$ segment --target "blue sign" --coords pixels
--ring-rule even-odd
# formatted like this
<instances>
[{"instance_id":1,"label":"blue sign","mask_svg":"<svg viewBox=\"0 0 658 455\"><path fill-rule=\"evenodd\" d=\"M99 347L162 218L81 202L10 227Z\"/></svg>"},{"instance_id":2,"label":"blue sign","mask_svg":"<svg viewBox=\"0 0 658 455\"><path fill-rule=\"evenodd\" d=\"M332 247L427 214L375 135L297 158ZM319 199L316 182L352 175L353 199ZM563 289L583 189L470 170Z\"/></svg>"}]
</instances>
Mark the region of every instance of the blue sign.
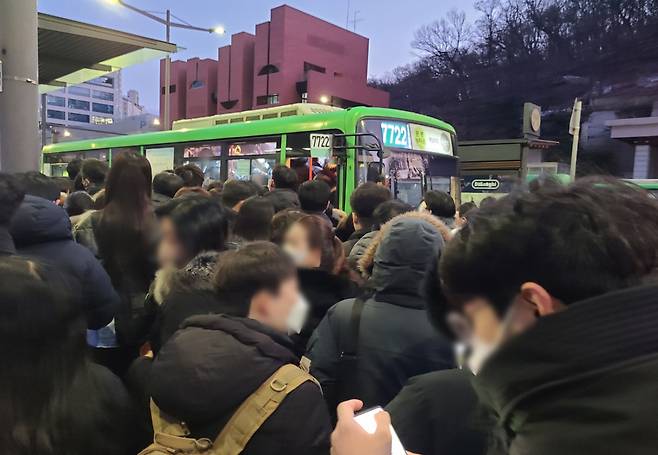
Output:
<instances>
[{"instance_id":1,"label":"blue sign","mask_svg":"<svg viewBox=\"0 0 658 455\"><path fill-rule=\"evenodd\" d=\"M403 122L381 121L381 129L383 144L384 147L400 148L405 149L411 149L411 136L408 124Z\"/></svg>"}]
</instances>

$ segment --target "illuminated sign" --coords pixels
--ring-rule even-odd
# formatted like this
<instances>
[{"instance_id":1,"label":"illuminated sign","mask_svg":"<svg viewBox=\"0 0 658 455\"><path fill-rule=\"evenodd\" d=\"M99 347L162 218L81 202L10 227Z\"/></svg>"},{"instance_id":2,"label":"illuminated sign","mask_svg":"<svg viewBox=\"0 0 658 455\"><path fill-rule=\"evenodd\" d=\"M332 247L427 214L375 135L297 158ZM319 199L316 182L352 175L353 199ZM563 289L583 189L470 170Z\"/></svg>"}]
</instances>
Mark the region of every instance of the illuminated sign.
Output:
<instances>
[{"instance_id":1,"label":"illuminated sign","mask_svg":"<svg viewBox=\"0 0 658 455\"><path fill-rule=\"evenodd\" d=\"M381 128L383 147L389 147L407 149L411 149L411 140L409 126L407 123L400 122L381 121Z\"/></svg>"},{"instance_id":2,"label":"illuminated sign","mask_svg":"<svg viewBox=\"0 0 658 455\"><path fill-rule=\"evenodd\" d=\"M439 129L413 124L410 126L412 134L413 149L432 153L443 154L453 156L452 143L452 139L450 133Z\"/></svg>"},{"instance_id":3,"label":"illuminated sign","mask_svg":"<svg viewBox=\"0 0 658 455\"><path fill-rule=\"evenodd\" d=\"M476 179L471 182L471 187L475 190L494 191L500 188L500 181L496 179Z\"/></svg>"}]
</instances>

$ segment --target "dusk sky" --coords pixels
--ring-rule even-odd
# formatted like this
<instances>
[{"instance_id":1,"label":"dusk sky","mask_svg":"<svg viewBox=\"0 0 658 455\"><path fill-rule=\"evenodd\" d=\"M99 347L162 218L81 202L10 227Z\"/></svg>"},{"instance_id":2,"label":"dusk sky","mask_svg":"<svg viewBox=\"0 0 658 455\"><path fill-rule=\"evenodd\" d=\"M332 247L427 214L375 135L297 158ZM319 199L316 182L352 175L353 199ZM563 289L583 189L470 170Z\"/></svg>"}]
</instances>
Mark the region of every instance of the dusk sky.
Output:
<instances>
[{"instance_id":1,"label":"dusk sky","mask_svg":"<svg viewBox=\"0 0 658 455\"><path fill-rule=\"evenodd\" d=\"M223 25L227 31L225 36L214 35L173 29L171 41L187 49L171 57L175 59L185 59L193 57L206 57L217 58L217 48L230 43L230 34L242 31L254 32L256 24L269 20L270 9L284 3L345 28L347 17L348 0L127 0L127 2L146 10L161 11L170 8L173 14L192 24L205 27ZM422 25L441 17L451 9L461 9L473 16L473 0L351 0L351 22L355 10L359 11L357 18L356 32L370 38L370 76L382 76L397 66L411 62L416 58L410 45L415 30ZM164 26L123 8L112 6L107 0L38 0L39 11L76 20L164 40ZM123 70L123 92L133 88L139 90L142 103L152 112L157 112L158 62L151 62Z\"/></svg>"}]
</instances>

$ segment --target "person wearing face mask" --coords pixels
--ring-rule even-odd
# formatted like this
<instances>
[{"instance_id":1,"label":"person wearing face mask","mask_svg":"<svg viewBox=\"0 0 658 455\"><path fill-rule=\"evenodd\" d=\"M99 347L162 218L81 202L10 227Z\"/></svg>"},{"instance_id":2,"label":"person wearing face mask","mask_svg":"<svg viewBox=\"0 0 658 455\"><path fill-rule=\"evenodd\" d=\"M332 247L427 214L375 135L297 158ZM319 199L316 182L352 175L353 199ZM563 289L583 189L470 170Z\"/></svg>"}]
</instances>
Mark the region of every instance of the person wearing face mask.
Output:
<instances>
[{"instance_id":1,"label":"person wearing face mask","mask_svg":"<svg viewBox=\"0 0 658 455\"><path fill-rule=\"evenodd\" d=\"M216 293L223 306L223 315L199 315L186 320L179 331L165 344L154 361L149 386L153 400L160 410L178 421L186 422L191 437L214 439L226 426L238 407L282 366L299 364L300 360L293 352L293 343L287 334L301 329L305 312L298 288L296 268L290 257L277 246L268 242L255 242L223 254L215 276ZM319 386L309 381L296 388L283 399L274 413L259 426L241 453L253 455L316 455L329 453L330 420Z\"/></svg>"},{"instance_id":2,"label":"person wearing face mask","mask_svg":"<svg viewBox=\"0 0 658 455\"><path fill-rule=\"evenodd\" d=\"M647 455L656 453L658 410L658 290L656 286L658 203L639 189L613 179L588 178L566 187L549 182L536 184L530 191L517 193L478 210L448 246L439 264L443 297L435 300L430 310L439 325L448 313L457 312L470 321L471 358L466 362L476 375L473 382L481 402L491 410L496 420L496 443L490 452L517 455L621 454Z\"/></svg>"},{"instance_id":3,"label":"person wearing face mask","mask_svg":"<svg viewBox=\"0 0 658 455\"><path fill-rule=\"evenodd\" d=\"M213 277L219 254L225 250L228 233L228 217L218 201L203 197L193 196L174 200L156 210L159 219L161 236L158 248L158 259L160 267L152 286L150 294L158 309L158 315L150 337L151 347L155 354L188 316L220 311L214 291Z\"/></svg>"},{"instance_id":4,"label":"person wearing face mask","mask_svg":"<svg viewBox=\"0 0 658 455\"><path fill-rule=\"evenodd\" d=\"M285 235L283 248L293 259L297 267L301 290L311 307L309 317L302 331L295 339L298 351L303 354L310 336L325 315L329 308L339 301L356 296L356 284L351 281L342 244L335 236L332 230L323 219L314 215L307 215L292 224Z\"/></svg>"}]
</instances>

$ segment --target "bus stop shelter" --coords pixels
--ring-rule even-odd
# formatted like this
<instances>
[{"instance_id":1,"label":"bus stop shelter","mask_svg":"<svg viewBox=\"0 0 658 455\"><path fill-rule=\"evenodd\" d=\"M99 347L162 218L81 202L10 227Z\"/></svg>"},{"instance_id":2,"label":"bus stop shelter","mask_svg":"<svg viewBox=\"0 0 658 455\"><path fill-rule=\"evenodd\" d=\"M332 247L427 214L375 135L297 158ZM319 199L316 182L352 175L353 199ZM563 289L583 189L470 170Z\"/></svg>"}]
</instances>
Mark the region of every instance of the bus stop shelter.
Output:
<instances>
[{"instance_id":1,"label":"bus stop shelter","mask_svg":"<svg viewBox=\"0 0 658 455\"><path fill-rule=\"evenodd\" d=\"M50 15L37 13L36 0L22 0L4 4L0 20L0 49L4 50L0 56L2 81L0 85L0 170L8 172L35 170L39 168L41 145L39 134L39 95L73 84L78 84L117 70L149 60L162 58L169 54L177 51L177 45L166 42Z\"/></svg>"}]
</instances>

